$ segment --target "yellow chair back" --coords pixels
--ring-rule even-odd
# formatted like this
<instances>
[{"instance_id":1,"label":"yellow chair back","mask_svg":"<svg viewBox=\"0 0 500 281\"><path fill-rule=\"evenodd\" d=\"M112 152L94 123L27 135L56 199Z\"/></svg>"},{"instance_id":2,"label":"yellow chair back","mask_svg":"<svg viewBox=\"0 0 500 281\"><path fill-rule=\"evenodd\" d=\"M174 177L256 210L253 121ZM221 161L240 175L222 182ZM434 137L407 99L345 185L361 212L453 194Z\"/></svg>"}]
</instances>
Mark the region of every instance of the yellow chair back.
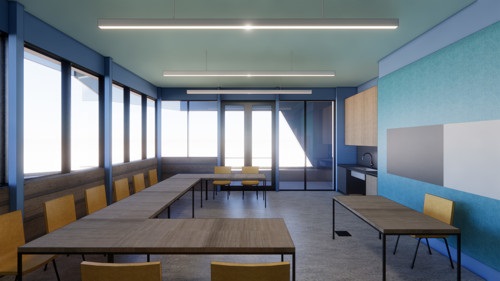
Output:
<instances>
[{"instance_id":1,"label":"yellow chair back","mask_svg":"<svg viewBox=\"0 0 500 281\"><path fill-rule=\"evenodd\" d=\"M84 281L161 281L162 277L161 266L160 262L132 263L110 263L88 262L85 261L81 263L81 280Z\"/></svg>"},{"instance_id":2,"label":"yellow chair back","mask_svg":"<svg viewBox=\"0 0 500 281\"><path fill-rule=\"evenodd\" d=\"M155 169L153 169L148 171L149 181L150 186L155 184L159 182L158 181L157 170Z\"/></svg>"},{"instance_id":3,"label":"yellow chair back","mask_svg":"<svg viewBox=\"0 0 500 281\"><path fill-rule=\"evenodd\" d=\"M91 188L85 190L85 194L86 210L87 214L90 214L95 212L106 207L107 205L105 187L104 185L101 185Z\"/></svg>"},{"instance_id":4,"label":"yellow chair back","mask_svg":"<svg viewBox=\"0 0 500 281\"><path fill-rule=\"evenodd\" d=\"M124 178L119 180L114 181L114 196L115 202L117 202L129 196L130 196L130 190L129 185L128 178Z\"/></svg>"},{"instance_id":5,"label":"yellow chair back","mask_svg":"<svg viewBox=\"0 0 500 281\"><path fill-rule=\"evenodd\" d=\"M290 262L261 263L253 264L228 263L226 262L211 262L211 281L252 281L256 280L263 281L290 281Z\"/></svg>"},{"instance_id":6,"label":"yellow chair back","mask_svg":"<svg viewBox=\"0 0 500 281\"><path fill-rule=\"evenodd\" d=\"M423 213L430 216L443 222L451 225L453 221L454 207L454 202L450 200L444 198L429 194L425 194L424 203L424 208Z\"/></svg>"},{"instance_id":7,"label":"yellow chair back","mask_svg":"<svg viewBox=\"0 0 500 281\"><path fill-rule=\"evenodd\" d=\"M9 252L17 252L17 248L25 244L25 238L24 234L22 214L20 210L0 215L0 249L2 249L0 252L0 257ZM1 257L0 260L4 260Z\"/></svg>"},{"instance_id":8,"label":"yellow chair back","mask_svg":"<svg viewBox=\"0 0 500 281\"><path fill-rule=\"evenodd\" d=\"M134 189L134 193L137 193L145 189L145 184L144 175L145 174L141 173L133 176Z\"/></svg>"},{"instance_id":9,"label":"yellow chair back","mask_svg":"<svg viewBox=\"0 0 500 281\"><path fill-rule=\"evenodd\" d=\"M45 219L47 234L62 227L72 222L76 221L76 216L75 203L73 193L68 195L64 196L51 200L44 202L44 209Z\"/></svg>"},{"instance_id":10,"label":"yellow chair back","mask_svg":"<svg viewBox=\"0 0 500 281\"><path fill-rule=\"evenodd\" d=\"M17 276L17 255L18 247L25 244L25 239L23 225L22 211L18 210L12 212L0 215L0 276L8 275L13 276ZM46 264L54 259L54 255L23 255L23 270L22 274L29 273Z\"/></svg>"},{"instance_id":11,"label":"yellow chair back","mask_svg":"<svg viewBox=\"0 0 500 281\"><path fill-rule=\"evenodd\" d=\"M255 166L245 166L243 167L242 168L242 174L258 174L259 172L259 167ZM258 185L260 181L256 180L245 180L241 182L243 186L248 185L246 186Z\"/></svg>"},{"instance_id":12,"label":"yellow chair back","mask_svg":"<svg viewBox=\"0 0 500 281\"><path fill-rule=\"evenodd\" d=\"M214 169L214 174L231 174L231 167L225 166L215 166ZM213 185L219 185L223 186L231 184L231 181L229 180L214 180L213 183Z\"/></svg>"}]
</instances>

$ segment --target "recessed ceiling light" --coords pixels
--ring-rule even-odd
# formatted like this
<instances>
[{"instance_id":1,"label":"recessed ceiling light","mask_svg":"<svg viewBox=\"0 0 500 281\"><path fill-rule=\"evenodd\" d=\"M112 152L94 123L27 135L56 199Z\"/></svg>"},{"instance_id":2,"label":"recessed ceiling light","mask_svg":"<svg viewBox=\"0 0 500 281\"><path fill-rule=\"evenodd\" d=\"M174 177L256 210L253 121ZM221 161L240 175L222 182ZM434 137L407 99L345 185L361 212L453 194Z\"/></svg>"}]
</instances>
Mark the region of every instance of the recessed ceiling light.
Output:
<instances>
[{"instance_id":1,"label":"recessed ceiling light","mask_svg":"<svg viewBox=\"0 0 500 281\"><path fill-rule=\"evenodd\" d=\"M255 90L250 89L246 90L238 89L219 89L207 90L199 89L196 89L192 90L187 90L187 94L312 94L312 90L287 90L281 89L267 90L253 89Z\"/></svg>"},{"instance_id":2,"label":"recessed ceiling light","mask_svg":"<svg viewBox=\"0 0 500 281\"><path fill-rule=\"evenodd\" d=\"M205 30L211 29L230 30L322 30L349 29L396 29L399 24L399 19L334 19L320 18L318 19L257 19L253 20L233 19L98 19L98 25L100 29L143 29L188 30L192 29Z\"/></svg>"},{"instance_id":3,"label":"recessed ceiling light","mask_svg":"<svg viewBox=\"0 0 500 281\"><path fill-rule=\"evenodd\" d=\"M164 71L163 76L166 77L250 77L248 78L255 77L334 77L335 73L332 71Z\"/></svg>"}]
</instances>

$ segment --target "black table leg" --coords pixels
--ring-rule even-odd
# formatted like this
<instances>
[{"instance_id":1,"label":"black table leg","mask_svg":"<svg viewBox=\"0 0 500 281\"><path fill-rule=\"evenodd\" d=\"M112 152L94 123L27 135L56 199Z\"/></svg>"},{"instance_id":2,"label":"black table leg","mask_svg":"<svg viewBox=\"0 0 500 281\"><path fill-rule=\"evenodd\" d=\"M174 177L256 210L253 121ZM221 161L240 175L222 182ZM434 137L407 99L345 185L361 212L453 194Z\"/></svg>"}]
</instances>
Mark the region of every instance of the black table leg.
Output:
<instances>
[{"instance_id":1,"label":"black table leg","mask_svg":"<svg viewBox=\"0 0 500 281\"><path fill-rule=\"evenodd\" d=\"M296 279L296 262L295 253L293 253L292 256L292 280L295 281Z\"/></svg>"},{"instance_id":2,"label":"black table leg","mask_svg":"<svg viewBox=\"0 0 500 281\"><path fill-rule=\"evenodd\" d=\"M203 180L200 180L200 207L203 208Z\"/></svg>"},{"instance_id":3,"label":"black table leg","mask_svg":"<svg viewBox=\"0 0 500 281\"><path fill-rule=\"evenodd\" d=\"M18 258L17 268L17 272L18 272L17 278L16 280L22 281L22 276L23 278L22 271L22 254L18 252L17 258Z\"/></svg>"},{"instance_id":4,"label":"black table leg","mask_svg":"<svg viewBox=\"0 0 500 281\"><path fill-rule=\"evenodd\" d=\"M195 206L194 208L195 204L195 194L194 185L192 188L192 217L193 219L195 215L194 212Z\"/></svg>"},{"instance_id":5,"label":"black table leg","mask_svg":"<svg viewBox=\"0 0 500 281\"><path fill-rule=\"evenodd\" d=\"M336 200L332 199L332 239L335 239L335 201Z\"/></svg>"},{"instance_id":6,"label":"black table leg","mask_svg":"<svg viewBox=\"0 0 500 281\"><path fill-rule=\"evenodd\" d=\"M384 232L382 235L383 244L382 247L383 247L382 252L383 252L382 255L383 256L382 259L383 265L382 263L383 276L383 280L385 281L386 279L386 236Z\"/></svg>"},{"instance_id":7,"label":"black table leg","mask_svg":"<svg viewBox=\"0 0 500 281\"><path fill-rule=\"evenodd\" d=\"M461 233L457 234L457 280L461 280L461 234L459 234Z\"/></svg>"}]
</instances>

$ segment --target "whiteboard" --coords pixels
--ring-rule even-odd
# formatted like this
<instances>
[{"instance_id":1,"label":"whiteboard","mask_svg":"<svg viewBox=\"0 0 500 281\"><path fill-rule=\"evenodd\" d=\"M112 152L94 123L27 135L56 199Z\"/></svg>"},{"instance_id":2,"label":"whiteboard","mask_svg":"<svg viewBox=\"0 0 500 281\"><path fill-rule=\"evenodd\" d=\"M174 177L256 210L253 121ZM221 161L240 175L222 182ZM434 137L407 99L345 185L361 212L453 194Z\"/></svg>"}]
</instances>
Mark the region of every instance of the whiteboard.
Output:
<instances>
[{"instance_id":1,"label":"whiteboard","mask_svg":"<svg viewBox=\"0 0 500 281\"><path fill-rule=\"evenodd\" d=\"M450 188L495 199L500 199L500 120L485 121L450 124L444 124L444 136L443 167L444 165L443 180L444 186Z\"/></svg>"}]
</instances>

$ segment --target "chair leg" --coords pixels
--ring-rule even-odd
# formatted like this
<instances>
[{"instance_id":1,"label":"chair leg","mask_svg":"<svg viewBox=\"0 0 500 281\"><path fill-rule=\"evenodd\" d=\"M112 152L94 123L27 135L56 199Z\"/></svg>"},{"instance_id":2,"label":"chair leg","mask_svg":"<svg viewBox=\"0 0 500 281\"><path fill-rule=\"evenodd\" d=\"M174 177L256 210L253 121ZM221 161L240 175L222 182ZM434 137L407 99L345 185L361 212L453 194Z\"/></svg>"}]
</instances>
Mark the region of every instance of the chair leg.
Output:
<instances>
[{"instance_id":1,"label":"chair leg","mask_svg":"<svg viewBox=\"0 0 500 281\"><path fill-rule=\"evenodd\" d=\"M244 199L244 188L242 191L242 199Z\"/></svg>"},{"instance_id":2,"label":"chair leg","mask_svg":"<svg viewBox=\"0 0 500 281\"><path fill-rule=\"evenodd\" d=\"M400 237L400 235L398 235L394 249L393 254L394 256L396 253L396 252L398 244ZM380 232L379 235L380 237Z\"/></svg>"},{"instance_id":3,"label":"chair leg","mask_svg":"<svg viewBox=\"0 0 500 281\"><path fill-rule=\"evenodd\" d=\"M81 257L82 255L82 260L85 261L86 261L85 257L82 253Z\"/></svg>"},{"instance_id":4,"label":"chair leg","mask_svg":"<svg viewBox=\"0 0 500 281\"><path fill-rule=\"evenodd\" d=\"M426 240L428 251L431 256L432 254L430 246L428 239L429 238L425 238Z\"/></svg>"},{"instance_id":5,"label":"chair leg","mask_svg":"<svg viewBox=\"0 0 500 281\"><path fill-rule=\"evenodd\" d=\"M228 188L227 193L227 198L228 200L230 195L230 191Z\"/></svg>"},{"instance_id":6,"label":"chair leg","mask_svg":"<svg viewBox=\"0 0 500 281\"><path fill-rule=\"evenodd\" d=\"M55 273L56 273L57 280L60 281L60 277L58 271L55 259L52 260L52 261Z\"/></svg>"},{"instance_id":7,"label":"chair leg","mask_svg":"<svg viewBox=\"0 0 500 281\"><path fill-rule=\"evenodd\" d=\"M258 195L258 190L256 190L256 195L258 201L259 196Z\"/></svg>"},{"instance_id":8,"label":"chair leg","mask_svg":"<svg viewBox=\"0 0 500 281\"><path fill-rule=\"evenodd\" d=\"M150 262L150 254L147 254L147 262Z\"/></svg>"},{"instance_id":9,"label":"chair leg","mask_svg":"<svg viewBox=\"0 0 500 281\"><path fill-rule=\"evenodd\" d=\"M454 267L450 252L449 247L447 241L447 239L445 238L443 238L445 242L446 248L448 253L449 261L450 259L450 264L452 268L453 270L454 268Z\"/></svg>"},{"instance_id":10,"label":"chair leg","mask_svg":"<svg viewBox=\"0 0 500 281\"><path fill-rule=\"evenodd\" d=\"M414 256L411 267L413 270L415 262L418 251L419 246L421 241L421 238L419 238L418 241Z\"/></svg>"}]
</instances>

